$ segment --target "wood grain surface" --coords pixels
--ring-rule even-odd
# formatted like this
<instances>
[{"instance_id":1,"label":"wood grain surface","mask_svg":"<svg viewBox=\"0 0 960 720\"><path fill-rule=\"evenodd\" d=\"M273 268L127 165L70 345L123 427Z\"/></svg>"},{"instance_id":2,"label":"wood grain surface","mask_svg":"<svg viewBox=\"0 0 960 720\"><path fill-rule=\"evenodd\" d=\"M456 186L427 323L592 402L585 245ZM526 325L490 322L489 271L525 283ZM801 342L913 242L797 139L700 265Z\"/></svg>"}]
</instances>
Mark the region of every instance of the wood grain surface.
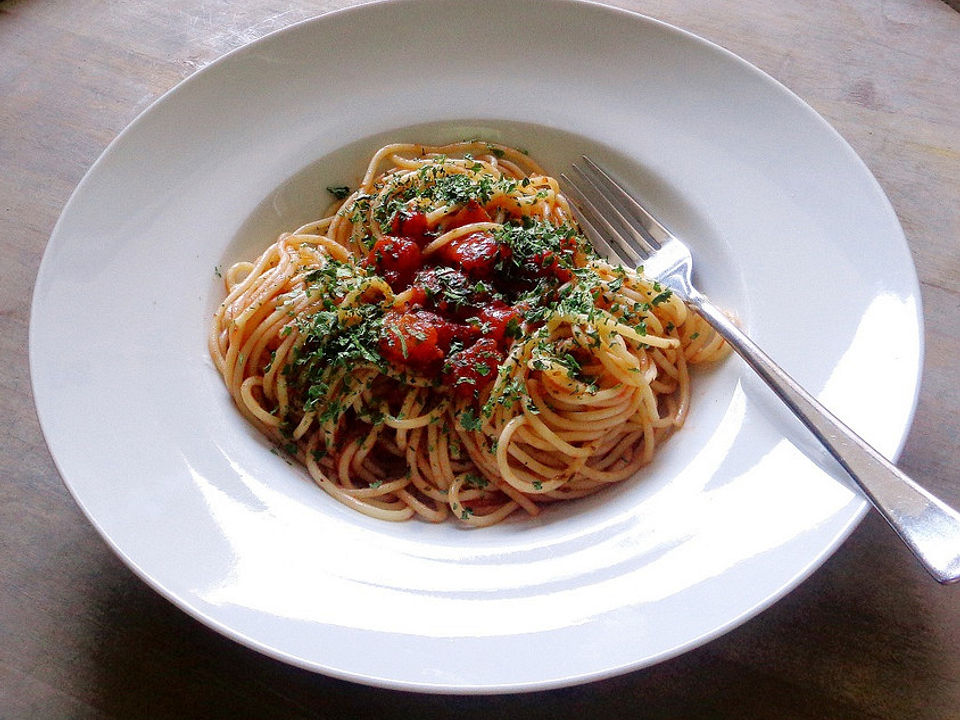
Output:
<instances>
[{"instance_id":1,"label":"wood grain surface","mask_svg":"<svg viewBox=\"0 0 960 720\"><path fill-rule=\"evenodd\" d=\"M86 171L115 135L159 95L221 54L286 25L351 3L334 0L56 0L0 0L0 718L385 717L542 718L585 717L692 718L960 718L960 586L940 587L930 580L873 513L825 565L787 597L743 626L696 650L648 669L603 682L544 693L480 698L407 694L353 685L286 666L229 641L190 618L144 585L108 549L65 491L43 441L32 403L26 348L31 291L43 250L62 207ZM960 179L960 14L940 0L706 0L620 0L615 3L684 27L737 53L791 88L833 124L863 158L889 197L904 227L920 277L926 325L926 359L917 415L899 464L920 482L960 506Z\"/></svg>"}]
</instances>

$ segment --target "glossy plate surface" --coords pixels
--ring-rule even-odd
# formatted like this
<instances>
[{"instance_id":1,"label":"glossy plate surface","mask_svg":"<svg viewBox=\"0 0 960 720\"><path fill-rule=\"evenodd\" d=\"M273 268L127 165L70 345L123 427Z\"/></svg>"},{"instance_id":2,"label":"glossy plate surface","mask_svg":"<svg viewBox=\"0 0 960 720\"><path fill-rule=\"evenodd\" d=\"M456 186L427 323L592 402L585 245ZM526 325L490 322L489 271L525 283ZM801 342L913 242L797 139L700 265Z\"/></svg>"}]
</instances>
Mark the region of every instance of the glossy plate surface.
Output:
<instances>
[{"instance_id":1,"label":"glossy plate surface","mask_svg":"<svg viewBox=\"0 0 960 720\"><path fill-rule=\"evenodd\" d=\"M735 358L696 375L691 419L641 476L594 497L478 532L417 522L395 525L371 520L338 504L278 455L237 414L206 352L206 332L222 291L215 269L259 252L278 234L320 214L327 184L355 184L369 154L386 140L437 142L478 136L525 148L554 175L587 151L630 184L671 229L692 242L701 286L801 382L883 453L896 455L911 421L922 351L918 287L902 231L879 186L846 143L812 110L768 76L716 46L656 21L601 6L571 2L410 0L365 6L299 24L244 47L199 72L159 100L118 137L81 182L53 233L37 280L31 327L31 367L39 416L57 466L78 503L112 548L149 584L193 616L250 647L306 668L378 686L448 692L502 692L573 684L642 667L695 646L745 620L795 586L835 549L866 510L836 467Z\"/></svg>"}]
</instances>

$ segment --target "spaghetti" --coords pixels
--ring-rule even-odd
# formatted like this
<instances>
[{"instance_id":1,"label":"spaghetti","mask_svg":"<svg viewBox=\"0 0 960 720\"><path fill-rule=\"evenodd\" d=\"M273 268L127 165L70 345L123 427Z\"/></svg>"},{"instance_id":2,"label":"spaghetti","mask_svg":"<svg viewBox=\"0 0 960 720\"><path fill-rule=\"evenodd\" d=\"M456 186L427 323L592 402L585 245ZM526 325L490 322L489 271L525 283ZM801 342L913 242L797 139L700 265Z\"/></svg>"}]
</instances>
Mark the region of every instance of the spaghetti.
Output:
<instances>
[{"instance_id":1,"label":"spaghetti","mask_svg":"<svg viewBox=\"0 0 960 720\"><path fill-rule=\"evenodd\" d=\"M463 142L445 146L389 145L375 153L357 190L327 188L339 198L324 218L283 235L253 262L237 262L224 275L227 296L216 312L209 339L210 353L240 411L259 430L305 466L316 483L336 499L368 515L389 520L423 519L439 522L452 515L472 527L494 524L519 509L536 516L544 503L582 497L631 476L652 458L657 445L683 424L689 401L688 365L717 358L725 346L707 324L667 290L633 270L599 259L578 229L559 185L520 150L484 142Z\"/></svg>"}]
</instances>

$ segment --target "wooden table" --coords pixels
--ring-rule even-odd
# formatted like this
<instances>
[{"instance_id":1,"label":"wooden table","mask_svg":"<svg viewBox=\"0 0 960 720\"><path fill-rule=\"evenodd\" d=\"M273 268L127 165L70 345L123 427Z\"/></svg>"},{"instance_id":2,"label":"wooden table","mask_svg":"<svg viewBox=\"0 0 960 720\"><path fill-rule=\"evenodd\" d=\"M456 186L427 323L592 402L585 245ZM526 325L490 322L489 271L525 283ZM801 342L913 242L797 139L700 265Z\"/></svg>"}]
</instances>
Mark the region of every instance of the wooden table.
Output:
<instances>
[{"instance_id":1,"label":"wooden table","mask_svg":"<svg viewBox=\"0 0 960 720\"><path fill-rule=\"evenodd\" d=\"M199 624L146 587L110 552L64 490L42 438L32 404L26 348L31 289L47 239L69 194L109 141L159 94L225 52L293 22L352 3L337 0L188 0L95 2L91 0L0 0L0 718L257 717L443 717L848 718L960 718L960 587L940 587L930 580L873 513L822 568L778 604L724 637L659 666L586 686L529 695L478 698L417 695L367 688L294 669L239 646ZM917 416L899 464L919 481L960 507L960 419L960 14L939 0L800 0L785 4L756 0L618 0L619 4L687 28L734 51L790 87L829 120L864 159L890 198L906 232L922 285L926 333L926 360Z\"/></svg>"}]
</instances>

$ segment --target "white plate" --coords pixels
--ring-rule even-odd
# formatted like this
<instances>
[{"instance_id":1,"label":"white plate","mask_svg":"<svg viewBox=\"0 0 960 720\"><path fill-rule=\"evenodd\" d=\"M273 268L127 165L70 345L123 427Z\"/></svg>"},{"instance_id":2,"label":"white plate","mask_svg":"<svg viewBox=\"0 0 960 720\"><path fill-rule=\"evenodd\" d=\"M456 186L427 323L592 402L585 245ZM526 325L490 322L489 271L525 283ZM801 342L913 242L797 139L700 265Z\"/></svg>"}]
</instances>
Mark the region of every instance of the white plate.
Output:
<instances>
[{"instance_id":1,"label":"white plate","mask_svg":"<svg viewBox=\"0 0 960 720\"><path fill-rule=\"evenodd\" d=\"M884 453L896 455L911 420L921 359L921 322L917 282L899 224L877 183L843 140L806 105L763 73L714 45L659 22L602 6L565 2L408 0L347 10L288 28L229 54L163 96L116 139L78 187L53 233L36 283L29 351L36 401L46 439L66 484L101 535L135 572L186 612L252 648L301 666L368 684L444 692L495 692L567 685L642 667L702 643L748 618L795 586L833 551L865 512L864 502L834 477L841 475L734 358L696 377L691 420L640 477L592 498L485 530L373 521L336 503L276 454L237 414L205 350L207 324L222 291L214 269L251 254L321 210L326 184L354 183L369 153L387 139L447 140L479 135L525 148L556 174L582 151L592 152L635 186L669 225L693 239L702 286L794 375Z\"/></svg>"}]
</instances>

